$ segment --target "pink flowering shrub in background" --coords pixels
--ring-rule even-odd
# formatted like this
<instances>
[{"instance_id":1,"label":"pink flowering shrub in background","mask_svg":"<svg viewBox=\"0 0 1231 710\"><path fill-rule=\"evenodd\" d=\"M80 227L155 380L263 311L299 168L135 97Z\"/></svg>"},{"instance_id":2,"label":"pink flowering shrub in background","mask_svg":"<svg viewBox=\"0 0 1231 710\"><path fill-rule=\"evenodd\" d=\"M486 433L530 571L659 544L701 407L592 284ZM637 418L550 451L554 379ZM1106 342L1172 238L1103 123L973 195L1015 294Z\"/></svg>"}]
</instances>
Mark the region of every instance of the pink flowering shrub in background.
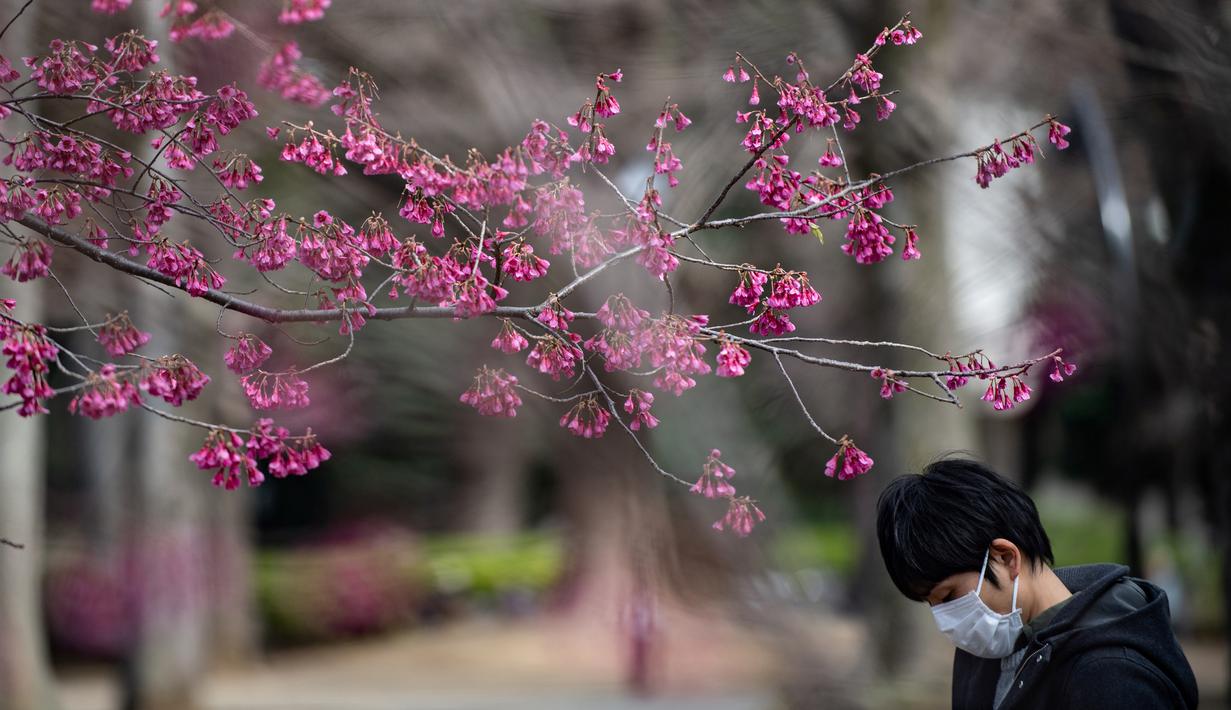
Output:
<instances>
[{"instance_id":1,"label":"pink flowering shrub in background","mask_svg":"<svg viewBox=\"0 0 1231 710\"><path fill-rule=\"evenodd\" d=\"M58 38L36 57L0 58L0 117L10 117L2 137L14 175L0 183L2 275L20 282L49 277L65 251L76 251L105 267L208 302L258 323L336 323L345 349L327 359L265 370L276 348L251 332L219 332L225 365L239 380L256 422L247 427L192 419L163 410L195 399L220 373L206 374L183 354L150 352L160 345L125 313L80 312L99 346L93 354L70 351L57 331L15 318L10 299L0 307L0 338L9 375L4 387L21 417L47 413L46 402L63 394L72 413L97 419L137 408L206 430L204 445L189 457L223 489L261 485L268 476L304 475L331 456L310 430L294 434L264 414L311 406L311 373L343 362L370 321L407 318L490 319L494 364L482 366L459 400L486 416L514 417L527 395L560 405L559 425L578 437L598 438L614 429L637 440L642 430L666 425L652 412L656 395L685 396L702 376L739 377L770 356L809 424L836 448L823 473L844 481L869 471L874 460L847 435L832 436L814 419L784 360L871 375L885 399L907 392L958 405L957 391L972 378L988 382L984 399L1001 411L1030 398L1027 374L1050 363L1054 381L1074 373L1059 351L998 367L981 352L940 354L902 343L854 343L798 334L792 318L824 300L806 271L786 265L714 262L694 241L705 233L773 219L789 237L819 233L822 222L844 224L843 252L860 264L875 265L896 254L906 262L921 258L919 227L886 217L894 177L933 163L972 158L979 186L1032 163L1041 148L1033 133L1044 127L1053 146L1064 149L1069 128L1050 115L1024 130L962 153L864 176L853 175L842 146L866 119L888 120L897 107L875 62L881 51L905 49L923 37L907 16L878 34L841 75L827 81L809 73L802 57L790 53L782 76L738 56L713 78L747 87L747 110L736 110L729 180L700 215L667 215L661 191L676 188L684 162L669 141L692 123L678 104L668 103L646 126L652 163L640 195L624 195L602 171L623 149L607 136L611 120L643 120L623 113L617 95L622 82L637 80L618 69L595 76L594 95L531 124L524 137L490 157L471 149L463 164L437 154L378 119L376 79L354 67L332 87L302 67L303 52L295 41L282 42L254 73L258 86L306 111L329 102L330 116L266 127L267 138L281 145L280 159L325 176L395 176L405 188L396 204L370 204L371 216L359 226L321 209L308 216L283 209L281 196L262 192L263 172L232 133L260 115L254 99L233 83L217 87L159 69L158 44L131 30L97 45ZM766 514L732 483L736 471L712 450L697 479L664 471L638 439L654 471L728 507L713 527L746 536ZM626 294L669 285L693 268L727 273L730 290L702 314L652 313ZM249 28L211 3L173 0L162 11L172 42L214 40ZM877 363L815 357L800 349L806 343L899 347L936 362L932 369L891 370ZM308 275L317 282L308 304L291 305L276 288L241 294L227 291L228 275L246 269L265 274ZM290 26L322 20L330 0L287 0L276 20ZM755 194L764 210L719 220L714 215L737 186ZM154 149L140 156L98 136L106 126L135 135ZM628 259L642 267L641 283L614 284L602 277L611 265ZM584 283L610 290L598 312L582 312L573 297ZM77 119L59 123L33 111L30 98L79 112ZM793 138L809 132L825 136L824 153L807 155ZM178 224L202 224L214 246L185 240ZM181 177L190 172L209 178L211 189L191 194ZM130 2L93 0L94 11L123 15ZM508 370L523 356L536 381L524 382ZM729 304L743 309L744 321L719 323ZM231 261L206 258L223 245ZM614 215L595 208L606 201L620 206ZM278 361L294 362L293 346Z\"/></svg>"}]
</instances>

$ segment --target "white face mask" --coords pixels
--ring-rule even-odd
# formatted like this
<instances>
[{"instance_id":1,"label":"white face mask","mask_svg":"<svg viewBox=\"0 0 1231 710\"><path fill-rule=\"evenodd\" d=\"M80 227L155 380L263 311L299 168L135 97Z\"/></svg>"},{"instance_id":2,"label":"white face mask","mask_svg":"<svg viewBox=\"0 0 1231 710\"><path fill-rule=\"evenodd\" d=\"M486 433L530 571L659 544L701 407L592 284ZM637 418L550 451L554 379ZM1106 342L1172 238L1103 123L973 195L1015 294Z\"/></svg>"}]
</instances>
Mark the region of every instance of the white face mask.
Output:
<instances>
[{"instance_id":1,"label":"white face mask","mask_svg":"<svg viewBox=\"0 0 1231 710\"><path fill-rule=\"evenodd\" d=\"M1009 614L1000 614L989 608L980 597L980 593L990 554L990 547L984 560L976 589L957 599L932 606L932 612L940 631L958 647L978 657L993 659L1009 656L1023 627L1021 609L1017 608L1018 581L1020 577L1013 580L1012 609Z\"/></svg>"}]
</instances>

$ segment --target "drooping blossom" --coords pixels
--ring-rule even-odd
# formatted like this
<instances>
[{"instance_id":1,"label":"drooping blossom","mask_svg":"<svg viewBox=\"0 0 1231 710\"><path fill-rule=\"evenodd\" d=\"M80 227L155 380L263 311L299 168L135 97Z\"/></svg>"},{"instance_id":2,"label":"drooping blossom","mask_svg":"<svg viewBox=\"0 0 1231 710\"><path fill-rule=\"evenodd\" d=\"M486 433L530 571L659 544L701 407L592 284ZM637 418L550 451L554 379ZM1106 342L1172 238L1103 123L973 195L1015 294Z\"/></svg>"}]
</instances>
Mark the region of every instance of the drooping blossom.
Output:
<instances>
[{"instance_id":1,"label":"drooping blossom","mask_svg":"<svg viewBox=\"0 0 1231 710\"><path fill-rule=\"evenodd\" d=\"M550 335L539 339L529 354L526 361L528 365L543 373L551 376L553 380L559 380L561 376L572 376L578 364L583 359L583 352L571 342L567 342L554 335Z\"/></svg>"},{"instance_id":2,"label":"drooping blossom","mask_svg":"<svg viewBox=\"0 0 1231 710\"><path fill-rule=\"evenodd\" d=\"M1063 150L1069 146L1069 141L1065 138L1071 131L1070 127L1053 119L1049 121L1048 130L1048 137L1050 142L1055 145L1057 149Z\"/></svg>"},{"instance_id":3,"label":"drooping blossom","mask_svg":"<svg viewBox=\"0 0 1231 710\"><path fill-rule=\"evenodd\" d=\"M796 327L790 320L789 315L785 312L771 309L767 309L748 327L753 334L776 337L782 336L794 331Z\"/></svg>"},{"instance_id":4,"label":"drooping blossom","mask_svg":"<svg viewBox=\"0 0 1231 710\"><path fill-rule=\"evenodd\" d=\"M840 246L843 252L854 257L858 264L873 264L881 261L893 251L891 246L895 240L883 223L879 215L868 210L858 209L849 222L846 234L847 242Z\"/></svg>"},{"instance_id":5,"label":"drooping blossom","mask_svg":"<svg viewBox=\"0 0 1231 710\"><path fill-rule=\"evenodd\" d=\"M515 328L510 320L506 318L502 321L501 329L497 337L491 341L491 347L507 354L519 352L527 347L529 343L525 337Z\"/></svg>"},{"instance_id":6,"label":"drooping blossom","mask_svg":"<svg viewBox=\"0 0 1231 710\"><path fill-rule=\"evenodd\" d=\"M735 495L736 490L730 481L735 474L735 470L720 460L721 451L713 448L704 464L701 476L690 489L691 492L700 494L707 498L730 497Z\"/></svg>"},{"instance_id":7,"label":"drooping blossom","mask_svg":"<svg viewBox=\"0 0 1231 710\"><path fill-rule=\"evenodd\" d=\"M820 157L818 162L821 167L838 167L843 165L843 161L839 154L834 152L835 140L831 138L827 140L826 150Z\"/></svg>"},{"instance_id":8,"label":"drooping blossom","mask_svg":"<svg viewBox=\"0 0 1231 710\"><path fill-rule=\"evenodd\" d=\"M84 388L69 402L68 409L70 413L83 415L96 420L126 411L131 406L140 405L140 393L130 378L117 377L115 365L109 363L102 366L98 372L89 374Z\"/></svg>"},{"instance_id":9,"label":"drooping blossom","mask_svg":"<svg viewBox=\"0 0 1231 710\"><path fill-rule=\"evenodd\" d=\"M1051 380L1057 383L1063 381L1065 377L1073 375L1077 368L1076 363L1065 362L1060 356L1054 357L1053 369L1049 376Z\"/></svg>"},{"instance_id":10,"label":"drooping blossom","mask_svg":"<svg viewBox=\"0 0 1231 710\"><path fill-rule=\"evenodd\" d=\"M679 396L697 384L694 375L708 374L712 368L704 359L705 351L704 343L698 337L699 329L708 322L708 317L699 315L687 318L672 314L666 314L659 318L652 319L642 332L644 352L652 367L658 370L653 381L655 386Z\"/></svg>"},{"instance_id":11,"label":"drooping blossom","mask_svg":"<svg viewBox=\"0 0 1231 710\"><path fill-rule=\"evenodd\" d=\"M517 409L523 403L516 390L518 380L516 376L507 373L502 369L490 369L483 365L478 372L471 387L461 395L460 400L476 408L480 415L514 417Z\"/></svg>"},{"instance_id":12,"label":"drooping blossom","mask_svg":"<svg viewBox=\"0 0 1231 710\"><path fill-rule=\"evenodd\" d=\"M606 327L627 332L635 332L650 316L649 312L637 307L622 293L618 293L607 298L596 314L596 319Z\"/></svg>"},{"instance_id":13,"label":"drooping blossom","mask_svg":"<svg viewBox=\"0 0 1231 710\"><path fill-rule=\"evenodd\" d=\"M309 385L294 369L285 372L273 373L258 371L240 378L240 383L253 408L260 410L267 410L279 408L294 409L307 407L311 403L308 395Z\"/></svg>"},{"instance_id":14,"label":"drooping blossom","mask_svg":"<svg viewBox=\"0 0 1231 710\"><path fill-rule=\"evenodd\" d=\"M92 0L91 5L91 9L96 12L107 14L116 14L126 9L131 6L132 0Z\"/></svg>"},{"instance_id":15,"label":"drooping blossom","mask_svg":"<svg viewBox=\"0 0 1231 710\"><path fill-rule=\"evenodd\" d=\"M9 260L0 267L0 273L19 282L24 282L43 277L48 274L52 258L52 249L46 242L36 239L28 239L18 244Z\"/></svg>"},{"instance_id":16,"label":"drooping blossom","mask_svg":"<svg viewBox=\"0 0 1231 710\"><path fill-rule=\"evenodd\" d=\"M1000 411L1005 411L1012 409L1015 405L1030 399L1032 392L1031 388L1021 378L1019 374L1005 376L992 376L987 389L981 399L992 403L995 410Z\"/></svg>"},{"instance_id":17,"label":"drooping blossom","mask_svg":"<svg viewBox=\"0 0 1231 710\"><path fill-rule=\"evenodd\" d=\"M259 183L264 179L260 166L246 155L240 154L235 154L226 159L216 158L213 162L213 167L221 182L226 186L233 189L242 190L252 185Z\"/></svg>"},{"instance_id":18,"label":"drooping blossom","mask_svg":"<svg viewBox=\"0 0 1231 710\"><path fill-rule=\"evenodd\" d=\"M278 22L282 24L300 24L300 23L320 20L324 15L324 11L330 7L332 0L284 0L283 7L278 17Z\"/></svg>"},{"instance_id":19,"label":"drooping blossom","mask_svg":"<svg viewBox=\"0 0 1231 710\"><path fill-rule=\"evenodd\" d=\"M248 333L243 333L238 336L234 345L224 353L224 362L228 369L240 375L245 375L258 369L272 354L272 349L255 335Z\"/></svg>"},{"instance_id":20,"label":"drooping blossom","mask_svg":"<svg viewBox=\"0 0 1231 710\"><path fill-rule=\"evenodd\" d=\"M147 332L138 330L132 322L127 312L127 310L117 315L108 317L106 321L98 330L98 341L110 356L117 357L130 353L149 342L151 335Z\"/></svg>"},{"instance_id":21,"label":"drooping blossom","mask_svg":"<svg viewBox=\"0 0 1231 710\"><path fill-rule=\"evenodd\" d=\"M512 276L514 280L521 282L527 282L546 275L549 265L548 261L534 254L534 247L522 240L506 245L502 253L503 262L501 268L503 272Z\"/></svg>"},{"instance_id":22,"label":"drooping blossom","mask_svg":"<svg viewBox=\"0 0 1231 710\"><path fill-rule=\"evenodd\" d=\"M280 94L284 99L314 107L322 105L329 100L330 92L320 79L300 67L299 62L303 55L295 41L287 41L259 67L257 78L258 84L264 89Z\"/></svg>"},{"instance_id":23,"label":"drooping blossom","mask_svg":"<svg viewBox=\"0 0 1231 710\"><path fill-rule=\"evenodd\" d=\"M182 355L177 354L158 358L154 362L145 365L139 384L141 390L164 400L173 406L180 406L186 401L195 399L209 382L210 378L193 363Z\"/></svg>"},{"instance_id":24,"label":"drooping blossom","mask_svg":"<svg viewBox=\"0 0 1231 710\"><path fill-rule=\"evenodd\" d=\"M41 401L53 397L55 393L47 381L50 365L58 356L59 348L46 334L46 328L41 325L24 325L7 318L0 318L0 336L3 340L0 352L6 359L5 365L14 372L2 387L3 393L20 396L22 402L17 411L20 416L25 417L48 412ZM5 307L9 309L8 302L6 298Z\"/></svg>"},{"instance_id":25,"label":"drooping blossom","mask_svg":"<svg viewBox=\"0 0 1231 710\"><path fill-rule=\"evenodd\" d=\"M246 480L250 487L260 486L264 479L264 474L260 471L257 461L249 452L240 436L234 432L215 429L208 434L205 442L200 449L189 456L190 460L203 470L217 469L213 478L213 485L230 490L238 488L242 480Z\"/></svg>"},{"instance_id":26,"label":"drooping blossom","mask_svg":"<svg viewBox=\"0 0 1231 710\"><path fill-rule=\"evenodd\" d=\"M878 367L872 369L870 374L873 379L879 379L881 383L880 396L885 399L891 399L894 394L906 391L907 387L907 383L897 377L894 371Z\"/></svg>"},{"instance_id":27,"label":"drooping blossom","mask_svg":"<svg viewBox=\"0 0 1231 710\"><path fill-rule=\"evenodd\" d=\"M917 247L918 239L918 234L914 228L907 228L906 233L906 244L902 254L902 260L914 260L921 258L921 253Z\"/></svg>"},{"instance_id":28,"label":"drooping blossom","mask_svg":"<svg viewBox=\"0 0 1231 710\"><path fill-rule=\"evenodd\" d=\"M754 313L760 305L765 286L769 278L768 274L762 271L750 270L741 270L739 284L729 297L729 303L745 308L749 314Z\"/></svg>"},{"instance_id":29,"label":"drooping blossom","mask_svg":"<svg viewBox=\"0 0 1231 710\"><path fill-rule=\"evenodd\" d=\"M807 307L815 304L821 300L821 295L811 285L807 276L806 272L789 271L785 272L779 268L770 276L772 281L771 292L769 296L765 301L765 306L770 309L783 310L794 308Z\"/></svg>"},{"instance_id":30,"label":"drooping blossom","mask_svg":"<svg viewBox=\"0 0 1231 710\"><path fill-rule=\"evenodd\" d=\"M825 475L832 478L836 476L838 480L848 480L865 473L871 469L874 463L871 457L857 447L849 437L843 436L839 441L839 449L827 462L824 471Z\"/></svg>"},{"instance_id":31,"label":"drooping blossom","mask_svg":"<svg viewBox=\"0 0 1231 710\"><path fill-rule=\"evenodd\" d=\"M639 431L643 426L647 429L655 428L660 421L651 413L651 408L654 401L654 393L634 388L630 392L623 405L625 412L634 416L628 427L633 431Z\"/></svg>"},{"instance_id":32,"label":"drooping blossom","mask_svg":"<svg viewBox=\"0 0 1231 710\"><path fill-rule=\"evenodd\" d=\"M734 341L725 338L721 340L720 350L717 358L718 366L715 374L720 377L735 377L742 376L751 361L751 355L747 350Z\"/></svg>"},{"instance_id":33,"label":"drooping blossom","mask_svg":"<svg viewBox=\"0 0 1231 710\"><path fill-rule=\"evenodd\" d=\"M359 244L368 254L379 257L397 248L399 242L394 235L388 222L381 214L373 213L360 227L358 237Z\"/></svg>"},{"instance_id":34,"label":"drooping blossom","mask_svg":"<svg viewBox=\"0 0 1231 710\"><path fill-rule=\"evenodd\" d=\"M723 518L713 524L714 529L720 531L728 529L740 537L745 537L749 535L756 524L765 520L765 515L748 496L730 497L730 503L727 511Z\"/></svg>"},{"instance_id":35,"label":"drooping blossom","mask_svg":"<svg viewBox=\"0 0 1231 710\"><path fill-rule=\"evenodd\" d=\"M593 395L582 398L580 402L562 416L559 422L560 426L567 429L573 435L585 438L601 438L610 422L611 416L609 412L599 404Z\"/></svg>"}]
</instances>

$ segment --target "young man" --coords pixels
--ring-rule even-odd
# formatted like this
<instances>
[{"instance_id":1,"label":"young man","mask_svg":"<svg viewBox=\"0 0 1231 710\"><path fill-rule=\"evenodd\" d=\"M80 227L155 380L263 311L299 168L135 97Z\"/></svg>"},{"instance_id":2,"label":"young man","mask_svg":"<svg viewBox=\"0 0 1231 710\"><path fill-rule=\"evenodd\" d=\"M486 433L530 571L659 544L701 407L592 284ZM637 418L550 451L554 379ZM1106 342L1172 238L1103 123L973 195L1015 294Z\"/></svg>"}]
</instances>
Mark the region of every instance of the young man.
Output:
<instances>
[{"instance_id":1,"label":"young man","mask_svg":"<svg viewBox=\"0 0 1231 710\"><path fill-rule=\"evenodd\" d=\"M941 631L957 646L954 662L952 707L956 710L1018 710L1029 708L1098 710L1116 708L1140 710L1197 708L1197 689L1193 673L1171 629L1167 597L1156 585L1129 576L1125 565L1098 564L1052 569L1053 553L1033 502L1021 489L974 461L948 458L929 465L921 475L903 475L890 483L878 500L877 530L880 548L888 573L899 590L911 600L927 602Z\"/></svg>"}]
</instances>

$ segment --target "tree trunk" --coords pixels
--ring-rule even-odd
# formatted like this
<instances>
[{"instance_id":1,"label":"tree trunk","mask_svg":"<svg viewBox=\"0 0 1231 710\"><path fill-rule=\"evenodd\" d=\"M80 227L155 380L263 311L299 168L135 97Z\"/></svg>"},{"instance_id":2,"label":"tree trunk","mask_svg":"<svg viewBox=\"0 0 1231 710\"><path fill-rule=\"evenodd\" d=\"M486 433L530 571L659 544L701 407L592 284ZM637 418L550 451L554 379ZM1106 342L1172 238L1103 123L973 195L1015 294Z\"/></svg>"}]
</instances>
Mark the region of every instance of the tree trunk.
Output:
<instances>
[{"instance_id":1,"label":"tree trunk","mask_svg":"<svg viewBox=\"0 0 1231 710\"><path fill-rule=\"evenodd\" d=\"M22 419L12 410L0 412L0 538L5 539L0 544L0 706L6 710L41 710L57 707L46 645L41 604L41 581L44 567L43 512L45 444L45 420L41 415ZM6 282L5 295L18 299L17 318L37 322L40 317L39 283L20 285ZM0 404L9 404L12 398L0 397Z\"/></svg>"}]
</instances>

